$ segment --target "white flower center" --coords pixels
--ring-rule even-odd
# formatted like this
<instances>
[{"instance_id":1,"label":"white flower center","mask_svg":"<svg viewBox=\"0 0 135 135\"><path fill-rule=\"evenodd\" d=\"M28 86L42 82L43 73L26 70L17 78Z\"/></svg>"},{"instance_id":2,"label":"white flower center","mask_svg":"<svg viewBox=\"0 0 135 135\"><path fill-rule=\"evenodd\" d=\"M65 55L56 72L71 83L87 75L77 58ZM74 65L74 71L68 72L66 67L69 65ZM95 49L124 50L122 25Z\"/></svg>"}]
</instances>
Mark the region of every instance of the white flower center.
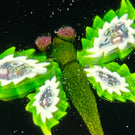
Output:
<instances>
[{"instance_id":1,"label":"white flower center","mask_svg":"<svg viewBox=\"0 0 135 135\"><path fill-rule=\"evenodd\" d=\"M7 80L11 80L22 77L23 76L30 73L31 72L33 67L27 64L28 63L24 63L21 61L17 62L19 61L11 61L7 62L3 63L5 64L0 65L0 79Z\"/></svg>"},{"instance_id":2,"label":"white flower center","mask_svg":"<svg viewBox=\"0 0 135 135\"><path fill-rule=\"evenodd\" d=\"M51 87L52 86L48 86L43 92L39 101L40 105L45 109L51 106L53 102L54 93L52 92Z\"/></svg>"},{"instance_id":3,"label":"white flower center","mask_svg":"<svg viewBox=\"0 0 135 135\"><path fill-rule=\"evenodd\" d=\"M113 45L118 43L122 43L124 40L128 38L128 30L124 23L123 22L119 22L113 25L104 32L102 36L99 44L99 48L101 48L107 45Z\"/></svg>"},{"instance_id":4,"label":"white flower center","mask_svg":"<svg viewBox=\"0 0 135 135\"><path fill-rule=\"evenodd\" d=\"M120 85L120 81L114 76L110 74L106 73L102 71L97 71L97 73L98 75L105 84L111 86Z\"/></svg>"}]
</instances>

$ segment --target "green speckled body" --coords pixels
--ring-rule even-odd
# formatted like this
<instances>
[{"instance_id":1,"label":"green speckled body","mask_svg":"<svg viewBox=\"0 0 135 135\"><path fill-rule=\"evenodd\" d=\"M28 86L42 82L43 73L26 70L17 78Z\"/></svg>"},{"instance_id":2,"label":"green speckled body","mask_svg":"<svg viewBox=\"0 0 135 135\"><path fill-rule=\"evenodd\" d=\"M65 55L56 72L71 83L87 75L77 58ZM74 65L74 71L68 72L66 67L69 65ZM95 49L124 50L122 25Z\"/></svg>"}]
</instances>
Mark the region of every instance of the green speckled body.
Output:
<instances>
[{"instance_id":1,"label":"green speckled body","mask_svg":"<svg viewBox=\"0 0 135 135\"><path fill-rule=\"evenodd\" d=\"M97 104L93 93L90 87L86 74L83 69L83 67L81 67L77 61L76 55L76 51L72 43L64 41L58 38L54 38L53 45L54 49L53 47L52 55L55 59L60 65L63 72L63 86L65 91L67 95L70 99L77 110L83 119L88 128L88 129L91 134L92 135L104 135L101 124L97 108Z\"/></svg>"}]
</instances>

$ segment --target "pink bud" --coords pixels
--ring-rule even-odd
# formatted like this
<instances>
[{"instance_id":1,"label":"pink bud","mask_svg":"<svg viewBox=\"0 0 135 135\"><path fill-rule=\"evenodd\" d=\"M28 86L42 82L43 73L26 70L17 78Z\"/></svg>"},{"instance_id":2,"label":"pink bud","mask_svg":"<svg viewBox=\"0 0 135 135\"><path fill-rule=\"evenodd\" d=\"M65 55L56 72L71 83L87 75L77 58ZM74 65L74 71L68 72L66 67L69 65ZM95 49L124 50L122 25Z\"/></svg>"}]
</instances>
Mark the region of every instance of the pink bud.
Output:
<instances>
[{"instance_id":1,"label":"pink bud","mask_svg":"<svg viewBox=\"0 0 135 135\"><path fill-rule=\"evenodd\" d=\"M75 31L72 27L68 26L64 26L66 27L62 27L57 31L54 32L61 38L66 40L73 41L75 39L76 35Z\"/></svg>"},{"instance_id":2,"label":"pink bud","mask_svg":"<svg viewBox=\"0 0 135 135\"><path fill-rule=\"evenodd\" d=\"M40 51L45 51L47 47L51 44L51 36L41 36L37 38L35 42L35 43Z\"/></svg>"}]
</instances>

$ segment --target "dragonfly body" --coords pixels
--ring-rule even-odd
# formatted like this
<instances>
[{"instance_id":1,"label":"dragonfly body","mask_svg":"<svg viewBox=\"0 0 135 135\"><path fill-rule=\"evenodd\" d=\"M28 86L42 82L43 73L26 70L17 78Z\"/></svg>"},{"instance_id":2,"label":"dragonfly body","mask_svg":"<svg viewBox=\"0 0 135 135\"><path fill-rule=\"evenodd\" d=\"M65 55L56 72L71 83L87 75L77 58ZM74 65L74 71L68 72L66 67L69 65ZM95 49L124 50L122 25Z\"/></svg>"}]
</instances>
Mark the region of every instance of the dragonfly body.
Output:
<instances>
[{"instance_id":1,"label":"dragonfly body","mask_svg":"<svg viewBox=\"0 0 135 135\"><path fill-rule=\"evenodd\" d=\"M78 62L76 58L76 52L72 43L65 41L62 40L58 38L55 38L53 44L54 46L52 54L55 59L60 65L61 68L63 72L63 86L66 93L81 116L86 124L88 128L88 129L92 135L104 135L101 124L98 112L96 100L94 95L90 87L90 85L86 76L86 74L81 66Z\"/></svg>"}]
</instances>

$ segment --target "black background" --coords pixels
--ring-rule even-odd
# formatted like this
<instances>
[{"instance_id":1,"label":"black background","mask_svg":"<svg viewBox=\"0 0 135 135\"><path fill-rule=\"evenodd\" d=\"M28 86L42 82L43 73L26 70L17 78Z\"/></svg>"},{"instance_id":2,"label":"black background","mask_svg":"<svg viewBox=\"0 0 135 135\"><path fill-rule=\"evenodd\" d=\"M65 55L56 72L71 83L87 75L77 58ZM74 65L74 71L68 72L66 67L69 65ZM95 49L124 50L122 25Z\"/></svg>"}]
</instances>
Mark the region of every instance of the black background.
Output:
<instances>
[{"instance_id":1,"label":"black background","mask_svg":"<svg viewBox=\"0 0 135 135\"><path fill-rule=\"evenodd\" d=\"M63 25L69 25L73 27L77 31L78 35L77 39L76 48L80 48L81 44L80 41L80 37L85 37L85 28L87 25L91 26L95 15L98 15L102 17L111 8L115 10L119 8L120 4L120 0L83 0L21 0L6 0L0 4L0 52L2 52L6 49L12 46L16 46L17 50L30 48L31 47L35 47L34 41L39 34L46 33L51 33L58 28ZM130 102L126 103L111 103L107 101L101 99L97 97L96 92L95 94L97 101L100 115L105 134L106 135L135 135L135 104ZM0 135L43 135L39 127L34 125L32 119L31 114L25 111L25 106L27 102L27 98L23 100L18 100L7 102L0 101ZM60 124L52 129L52 135L89 135L86 127L73 106L72 105L68 110L68 115L60 121ZM134 67L135 64L134 59L134 52L129 57L124 60L128 65L131 70L131 72L135 72ZM132 0L133 5L135 6L135 1Z\"/></svg>"}]
</instances>

